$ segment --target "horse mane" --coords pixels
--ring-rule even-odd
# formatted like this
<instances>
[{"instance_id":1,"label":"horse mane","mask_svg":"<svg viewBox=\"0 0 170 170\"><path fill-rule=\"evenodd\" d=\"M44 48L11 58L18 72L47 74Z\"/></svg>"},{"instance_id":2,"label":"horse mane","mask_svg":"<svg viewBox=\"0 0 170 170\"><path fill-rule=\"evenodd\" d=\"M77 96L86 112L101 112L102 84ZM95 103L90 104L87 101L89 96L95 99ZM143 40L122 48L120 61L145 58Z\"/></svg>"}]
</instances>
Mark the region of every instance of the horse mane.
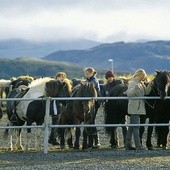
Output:
<instances>
[{"instance_id":1,"label":"horse mane","mask_svg":"<svg viewBox=\"0 0 170 170\"><path fill-rule=\"evenodd\" d=\"M62 86L62 82L60 80L56 80L54 79L52 80L51 80L45 83L45 96L51 97L55 97L55 94L58 94L61 86ZM59 88L56 88L57 87Z\"/></svg>"},{"instance_id":2,"label":"horse mane","mask_svg":"<svg viewBox=\"0 0 170 170\"><path fill-rule=\"evenodd\" d=\"M62 81L66 84L67 88L68 91L70 95L72 91L72 86L73 82L70 80L66 78Z\"/></svg>"},{"instance_id":3,"label":"horse mane","mask_svg":"<svg viewBox=\"0 0 170 170\"><path fill-rule=\"evenodd\" d=\"M36 79L30 83L31 84L27 87L31 88L35 86L39 86L46 83L47 82L51 80L55 80L49 77L43 77L45 78L40 78Z\"/></svg>"},{"instance_id":4,"label":"horse mane","mask_svg":"<svg viewBox=\"0 0 170 170\"><path fill-rule=\"evenodd\" d=\"M76 94L78 94L75 96L80 97L97 97L97 89L96 91L95 87L93 83L81 82L78 86L77 84L78 89Z\"/></svg>"}]
</instances>

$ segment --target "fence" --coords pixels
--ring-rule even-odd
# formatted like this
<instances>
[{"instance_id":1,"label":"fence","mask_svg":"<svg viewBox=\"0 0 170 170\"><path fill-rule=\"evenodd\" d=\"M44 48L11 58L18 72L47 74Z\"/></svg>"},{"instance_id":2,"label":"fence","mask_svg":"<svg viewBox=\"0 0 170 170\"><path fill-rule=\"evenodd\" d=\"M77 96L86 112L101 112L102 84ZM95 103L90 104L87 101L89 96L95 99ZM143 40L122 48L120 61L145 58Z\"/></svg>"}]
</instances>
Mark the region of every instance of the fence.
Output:
<instances>
[{"instance_id":1,"label":"fence","mask_svg":"<svg viewBox=\"0 0 170 170\"><path fill-rule=\"evenodd\" d=\"M49 98L44 98L42 99L46 101L46 111L44 120L44 124L40 126L25 126L27 125L21 126L0 126L0 129L20 129L35 128L39 128L44 129L44 139L43 143L44 147L44 154L47 154L48 152L48 145L49 129L54 127L57 128L77 127L119 127L142 126L147 126L145 127L152 126L170 126L170 123L164 124L93 124L89 125L85 124L75 125L51 125L49 122L50 113L49 115L50 108L50 101L57 100L87 100L91 99L96 100L126 100L130 99L134 100L139 99L160 99L160 97L84 97L64 98L53 98L47 97ZM5 98L1 99L0 100L1 101L26 101L39 100L43 100L40 98L32 98L28 99L18 98ZM169 96L164 98L167 100L168 99L169 101L170 97Z\"/></svg>"}]
</instances>

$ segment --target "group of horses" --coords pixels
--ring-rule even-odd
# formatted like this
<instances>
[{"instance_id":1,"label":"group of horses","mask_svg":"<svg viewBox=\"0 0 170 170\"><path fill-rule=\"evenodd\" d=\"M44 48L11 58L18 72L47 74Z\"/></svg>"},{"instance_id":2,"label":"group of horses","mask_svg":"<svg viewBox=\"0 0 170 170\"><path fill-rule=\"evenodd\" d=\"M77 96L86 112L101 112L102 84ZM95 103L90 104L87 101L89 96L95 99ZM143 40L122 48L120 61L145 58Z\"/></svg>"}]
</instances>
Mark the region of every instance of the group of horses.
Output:
<instances>
[{"instance_id":1,"label":"group of horses","mask_svg":"<svg viewBox=\"0 0 170 170\"><path fill-rule=\"evenodd\" d=\"M51 97L61 98L68 97L74 100L51 100L50 107L50 112L51 116L57 116L57 124L62 125L71 124L75 125L83 123L86 124L94 124L95 120L95 105L96 101L92 98L97 97L96 89L92 83L80 82L73 87L70 81L62 81L51 78L39 78L37 79L28 79L26 84L25 80L20 79L8 94L6 98L18 98L29 99L31 100L13 101L11 100L7 101L7 113L9 121L8 125L23 126L24 124L31 126L34 122L38 125L42 125L44 121L46 106L44 98ZM170 73L166 71L157 71L153 80L154 84L150 93L148 96L156 96L161 98L159 99L146 99L146 116L141 116L141 123L145 123L146 119L149 118L149 123L169 123L170 117L170 100L164 98L170 95ZM104 100L105 124L113 124L126 123L126 115L128 115L127 110L128 100ZM77 127L75 131L75 140L73 145L72 138L72 128L55 128L55 137L59 139L61 148L65 148L65 141L67 135L67 143L71 149L73 146L76 150L80 148L80 128ZM169 126L160 126L162 127L157 127L158 145L165 149L167 145L167 138L169 130ZM82 149L89 149L89 137L95 133L94 128L89 127L85 127L83 131L83 140ZM118 147L117 131L117 127L106 127L106 132L110 135L110 139L112 147ZM110 97L114 97L125 96L124 92L127 90L127 84L121 84L113 88ZM152 141L151 143L153 127L148 126L146 145L149 150L153 148ZM41 131L38 127L36 134L35 148L38 152L41 148L41 143L40 139ZM21 142L21 130L19 128L16 142L15 149L23 149ZM13 133L6 129L5 134L9 139L9 149L13 151L12 137ZM27 139L25 145L24 150L28 152L31 129L27 129ZM126 127L122 127L124 142L126 138ZM17 117L17 122L11 122L11 118L14 113ZM141 143L144 130L144 127L141 127L140 131ZM88 99L83 99L76 100L76 97L88 97ZM33 98L41 99L43 100L32 100Z\"/></svg>"}]
</instances>

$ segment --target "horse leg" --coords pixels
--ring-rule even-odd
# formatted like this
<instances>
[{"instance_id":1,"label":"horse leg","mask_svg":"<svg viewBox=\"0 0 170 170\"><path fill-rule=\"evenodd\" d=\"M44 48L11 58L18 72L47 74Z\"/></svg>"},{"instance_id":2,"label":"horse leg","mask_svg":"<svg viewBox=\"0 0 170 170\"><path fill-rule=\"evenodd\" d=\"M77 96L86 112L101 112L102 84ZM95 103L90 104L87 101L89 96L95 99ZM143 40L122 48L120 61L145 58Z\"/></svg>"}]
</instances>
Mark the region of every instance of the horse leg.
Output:
<instances>
[{"instance_id":1,"label":"horse leg","mask_svg":"<svg viewBox=\"0 0 170 170\"><path fill-rule=\"evenodd\" d=\"M37 151L41 151L41 136L42 130L39 128L36 129L35 138L35 150Z\"/></svg>"},{"instance_id":2,"label":"horse leg","mask_svg":"<svg viewBox=\"0 0 170 170\"><path fill-rule=\"evenodd\" d=\"M84 128L83 133L83 142L82 149L87 149L88 147L87 143L87 139L88 135L87 128Z\"/></svg>"},{"instance_id":3,"label":"horse leg","mask_svg":"<svg viewBox=\"0 0 170 170\"><path fill-rule=\"evenodd\" d=\"M67 141L67 145L68 143L69 148L73 148L73 139L71 134L71 136Z\"/></svg>"},{"instance_id":4,"label":"horse leg","mask_svg":"<svg viewBox=\"0 0 170 170\"><path fill-rule=\"evenodd\" d=\"M48 142L53 145L59 145L59 141L58 143L55 137L55 129L57 128L51 128L51 131ZM56 125L58 121L58 116L52 116L52 125Z\"/></svg>"},{"instance_id":5,"label":"horse leg","mask_svg":"<svg viewBox=\"0 0 170 170\"><path fill-rule=\"evenodd\" d=\"M26 139L24 148L24 152L28 152L29 150L29 145L31 137L31 128L27 128ZM27 121L27 126L31 125L33 123L28 123Z\"/></svg>"},{"instance_id":6,"label":"horse leg","mask_svg":"<svg viewBox=\"0 0 170 170\"><path fill-rule=\"evenodd\" d=\"M139 134L141 143L141 147L142 145L143 141L142 143L143 136L145 129L145 127L144 126L140 126L139 130ZM146 120L146 115L140 115L140 124L145 124Z\"/></svg>"},{"instance_id":7,"label":"horse leg","mask_svg":"<svg viewBox=\"0 0 170 170\"><path fill-rule=\"evenodd\" d=\"M147 136L146 145L148 149L148 150L152 150L153 148L153 146L151 141L153 130L153 126L149 126L147 132ZM154 119L150 118L149 120L149 124L153 124L155 122Z\"/></svg>"},{"instance_id":8,"label":"horse leg","mask_svg":"<svg viewBox=\"0 0 170 170\"><path fill-rule=\"evenodd\" d=\"M162 144L162 134L163 136L162 131L162 127L156 126L155 129L155 131L157 139L157 146L155 147L160 148Z\"/></svg>"},{"instance_id":9,"label":"horse leg","mask_svg":"<svg viewBox=\"0 0 170 170\"><path fill-rule=\"evenodd\" d=\"M162 129L162 149L167 149L167 139L169 131L169 127L167 126L163 126Z\"/></svg>"},{"instance_id":10,"label":"horse leg","mask_svg":"<svg viewBox=\"0 0 170 170\"><path fill-rule=\"evenodd\" d=\"M12 133L13 129L5 129L3 136L3 138L9 142L8 145L7 151L8 150L12 151L13 149L12 137ZM10 122L6 124L8 125L6 126L10 126Z\"/></svg>"},{"instance_id":11,"label":"horse leg","mask_svg":"<svg viewBox=\"0 0 170 170\"><path fill-rule=\"evenodd\" d=\"M110 138L111 148L117 148L118 146L118 142L117 131L117 127L113 127L113 130L110 137L111 139Z\"/></svg>"},{"instance_id":12,"label":"horse leg","mask_svg":"<svg viewBox=\"0 0 170 170\"><path fill-rule=\"evenodd\" d=\"M15 145L16 150L23 150L23 148L21 140L21 129L17 129L17 137Z\"/></svg>"},{"instance_id":13,"label":"horse leg","mask_svg":"<svg viewBox=\"0 0 170 170\"><path fill-rule=\"evenodd\" d=\"M75 136L74 149L79 149L79 144L80 134L81 132L79 127L76 128Z\"/></svg>"},{"instance_id":14,"label":"horse leg","mask_svg":"<svg viewBox=\"0 0 170 170\"><path fill-rule=\"evenodd\" d=\"M61 133L60 140L60 148L63 149L65 148L65 137L64 132L65 134L65 128L60 128L60 135Z\"/></svg>"}]
</instances>

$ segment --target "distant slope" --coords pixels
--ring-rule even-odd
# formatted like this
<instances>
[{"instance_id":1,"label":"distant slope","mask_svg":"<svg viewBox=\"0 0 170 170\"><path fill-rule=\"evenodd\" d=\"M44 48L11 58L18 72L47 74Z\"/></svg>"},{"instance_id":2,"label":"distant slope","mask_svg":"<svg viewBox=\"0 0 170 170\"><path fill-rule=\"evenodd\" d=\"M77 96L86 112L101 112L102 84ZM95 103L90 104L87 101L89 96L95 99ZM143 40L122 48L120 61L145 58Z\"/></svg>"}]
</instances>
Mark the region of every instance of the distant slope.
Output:
<instances>
[{"instance_id":1,"label":"distant slope","mask_svg":"<svg viewBox=\"0 0 170 170\"><path fill-rule=\"evenodd\" d=\"M63 61L67 62L71 64L76 64L82 66L92 66L97 68L110 69L111 65L108 61L108 59L113 59L113 62L114 70L121 71L125 71L132 72L138 68L142 68L146 69L147 72L152 73L153 73L155 69L166 70L170 70L170 41L149 41L151 42L129 43L121 42L104 44L91 48L87 50L75 50L57 51L45 57L43 57L43 59L48 60L59 61Z\"/></svg>"},{"instance_id":2,"label":"distant slope","mask_svg":"<svg viewBox=\"0 0 170 170\"><path fill-rule=\"evenodd\" d=\"M73 78L82 77L83 75L83 71L81 67L73 66L69 64L65 63L58 62L54 62L37 59L24 58L20 58L18 59L13 59L15 60L9 59L0 59L0 79L8 79L14 76L14 77L23 75L38 76L54 76L57 72L62 71L66 72L69 77L69 78Z\"/></svg>"},{"instance_id":3,"label":"distant slope","mask_svg":"<svg viewBox=\"0 0 170 170\"><path fill-rule=\"evenodd\" d=\"M0 58L8 58L27 57L33 57L40 58L45 56L49 54L58 50L82 49L86 49L99 45L100 43L89 40L84 39L66 40L61 40L49 42L39 42L29 41L21 39L8 39L4 40L0 40Z\"/></svg>"}]
</instances>

